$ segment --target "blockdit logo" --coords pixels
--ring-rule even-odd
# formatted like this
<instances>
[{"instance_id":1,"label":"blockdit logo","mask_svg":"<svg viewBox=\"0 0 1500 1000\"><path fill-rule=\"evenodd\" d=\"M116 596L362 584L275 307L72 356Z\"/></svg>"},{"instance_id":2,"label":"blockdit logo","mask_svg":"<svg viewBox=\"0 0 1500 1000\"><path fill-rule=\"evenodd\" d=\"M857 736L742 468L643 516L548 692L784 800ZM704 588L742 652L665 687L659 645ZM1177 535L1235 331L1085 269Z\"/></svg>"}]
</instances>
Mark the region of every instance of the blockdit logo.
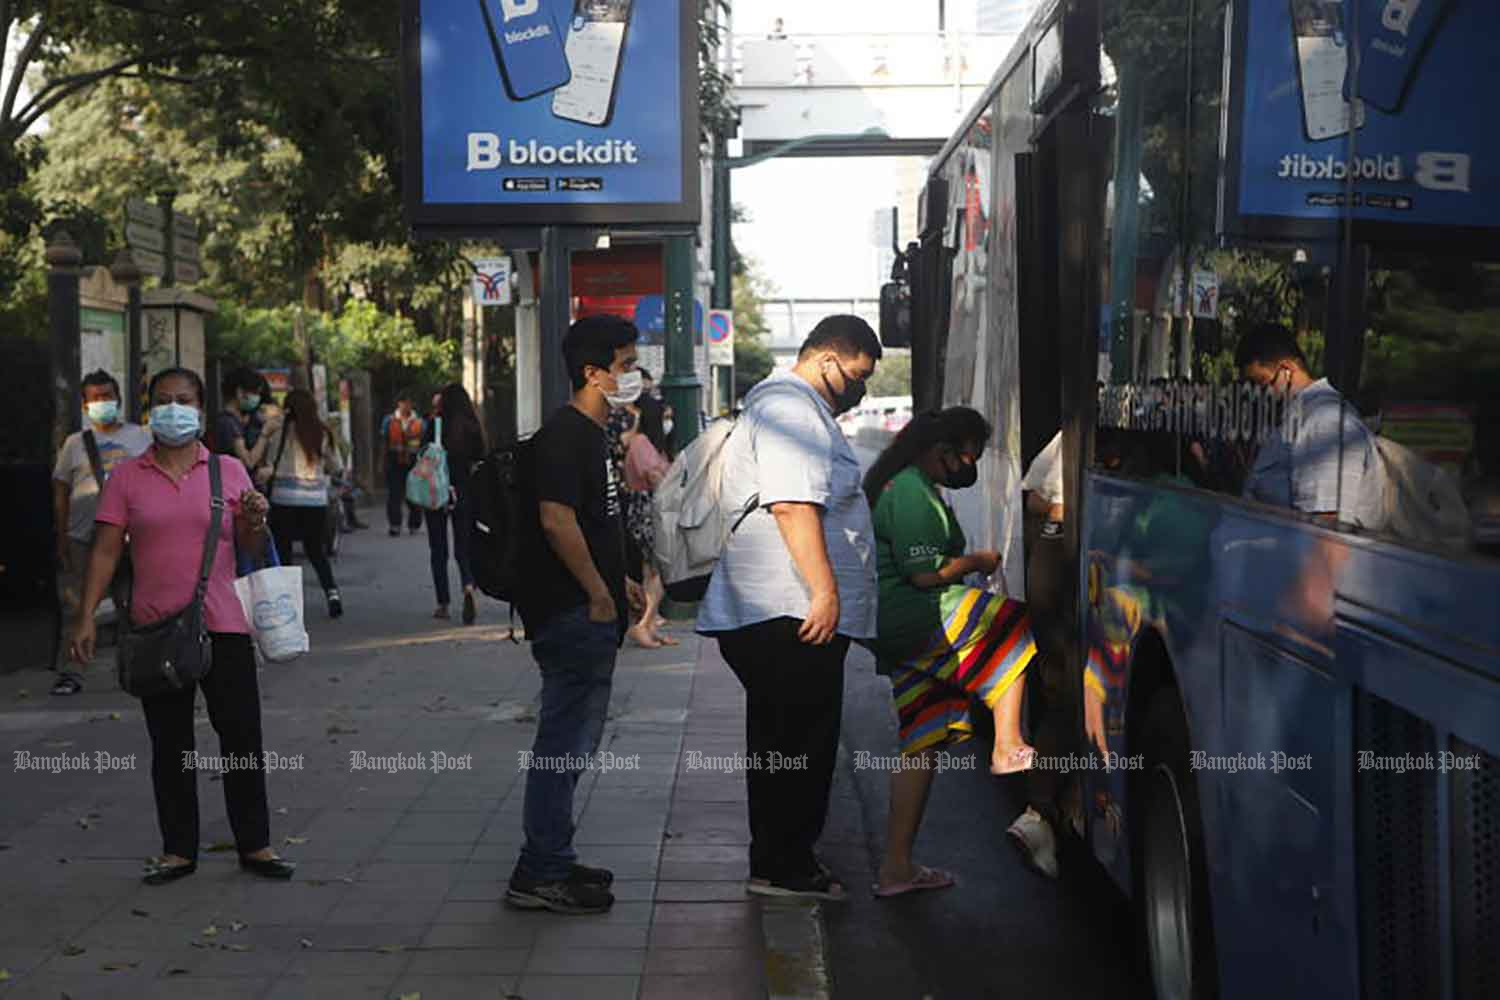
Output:
<instances>
[{"instance_id":1,"label":"blockdit logo","mask_svg":"<svg viewBox=\"0 0 1500 1000\"><path fill-rule=\"evenodd\" d=\"M500 0L503 19L508 22L518 18L530 16L537 14L540 6L540 0Z\"/></svg>"}]
</instances>

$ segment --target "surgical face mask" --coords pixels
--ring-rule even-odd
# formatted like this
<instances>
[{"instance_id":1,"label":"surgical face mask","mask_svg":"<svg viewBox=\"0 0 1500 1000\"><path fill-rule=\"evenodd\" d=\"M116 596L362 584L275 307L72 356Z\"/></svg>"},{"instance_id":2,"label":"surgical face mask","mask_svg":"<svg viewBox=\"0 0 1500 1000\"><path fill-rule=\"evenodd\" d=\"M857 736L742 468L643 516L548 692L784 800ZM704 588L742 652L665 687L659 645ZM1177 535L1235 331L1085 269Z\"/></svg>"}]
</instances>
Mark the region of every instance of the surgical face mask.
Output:
<instances>
[{"instance_id":1,"label":"surgical face mask","mask_svg":"<svg viewBox=\"0 0 1500 1000\"><path fill-rule=\"evenodd\" d=\"M610 406L618 408L635 403L640 397L643 385L643 379L640 371L631 371L612 376L616 383L615 391L603 390Z\"/></svg>"},{"instance_id":2,"label":"surgical face mask","mask_svg":"<svg viewBox=\"0 0 1500 1000\"><path fill-rule=\"evenodd\" d=\"M112 425L118 421L119 411L119 405L118 400L96 400L85 404L85 411L91 422L103 428Z\"/></svg>"},{"instance_id":3,"label":"surgical face mask","mask_svg":"<svg viewBox=\"0 0 1500 1000\"><path fill-rule=\"evenodd\" d=\"M258 394L250 394L241 397L239 403L240 408L242 412L253 413L260 405L261 399Z\"/></svg>"},{"instance_id":4,"label":"surgical face mask","mask_svg":"<svg viewBox=\"0 0 1500 1000\"><path fill-rule=\"evenodd\" d=\"M195 407L176 403L169 403L153 407L150 414L150 427L154 437L158 443L168 447L182 446L196 439L201 429L200 411Z\"/></svg>"},{"instance_id":5,"label":"surgical face mask","mask_svg":"<svg viewBox=\"0 0 1500 1000\"><path fill-rule=\"evenodd\" d=\"M945 461L945 474L942 483L945 487L952 489L963 489L974 486L978 477L977 463L970 463L959 459L956 468L947 468Z\"/></svg>"},{"instance_id":6,"label":"surgical face mask","mask_svg":"<svg viewBox=\"0 0 1500 1000\"><path fill-rule=\"evenodd\" d=\"M670 436L672 433L674 426L674 421L671 419L667 419L663 421L663 431L665 435Z\"/></svg>"},{"instance_id":7,"label":"surgical face mask","mask_svg":"<svg viewBox=\"0 0 1500 1000\"><path fill-rule=\"evenodd\" d=\"M864 381L854 379L846 373L837 359L833 359L844 381L844 386L841 391L835 392L825 371L822 377L826 388L832 400L835 414L841 414L856 408L866 394L866 386Z\"/></svg>"}]
</instances>

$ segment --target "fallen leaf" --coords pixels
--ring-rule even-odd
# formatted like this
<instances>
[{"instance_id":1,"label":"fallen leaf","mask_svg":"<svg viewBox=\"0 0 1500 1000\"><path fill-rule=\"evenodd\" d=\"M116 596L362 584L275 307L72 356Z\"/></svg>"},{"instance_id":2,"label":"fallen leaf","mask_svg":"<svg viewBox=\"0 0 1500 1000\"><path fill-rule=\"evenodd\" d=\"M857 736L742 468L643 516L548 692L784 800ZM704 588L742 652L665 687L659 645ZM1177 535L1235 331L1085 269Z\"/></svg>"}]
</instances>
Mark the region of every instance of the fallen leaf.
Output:
<instances>
[{"instance_id":1,"label":"fallen leaf","mask_svg":"<svg viewBox=\"0 0 1500 1000\"><path fill-rule=\"evenodd\" d=\"M341 735L356 734L360 731L356 728L346 728L334 723L328 727L326 731L326 735Z\"/></svg>"},{"instance_id":2,"label":"fallen leaf","mask_svg":"<svg viewBox=\"0 0 1500 1000\"><path fill-rule=\"evenodd\" d=\"M62 864L69 864L69 859L65 857L57 858L57 863Z\"/></svg>"},{"instance_id":3,"label":"fallen leaf","mask_svg":"<svg viewBox=\"0 0 1500 1000\"><path fill-rule=\"evenodd\" d=\"M288 836L284 838L284 843L287 845L301 845L307 843L307 838L305 837Z\"/></svg>"},{"instance_id":4,"label":"fallen leaf","mask_svg":"<svg viewBox=\"0 0 1500 1000\"><path fill-rule=\"evenodd\" d=\"M86 949L74 944L69 944L62 949L62 954L67 957L74 957L85 953Z\"/></svg>"},{"instance_id":5,"label":"fallen leaf","mask_svg":"<svg viewBox=\"0 0 1500 1000\"><path fill-rule=\"evenodd\" d=\"M149 917L150 915L148 911L138 908L132 908L130 912L132 915L140 917Z\"/></svg>"},{"instance_id":6,"label":"fallen leaf","mask_svg":"<svg viewBox=\"0 0 1500 1000\"><path fill-rule=\"evenodd\" d=\"M301 938L299 941L300 946L305 949L313 948L314 944L309 938Z\"/></svg>"},{"instance_id":7,"label":"fallen leaf","mask_svg":"<svg viewBox=\"0 0 1500 1000\"><path fill-rule=\"evenodd\" d=\"M169 976L177 976L190 974L190 970L185 968L177 967L173 967L167 969L165 974Z\"/></svg>"},{"instance_id":8,"label":"fallen leaf","mask_svg":"<svg viewBox=\"0 0 1500 1000\"><path fill-rule=\"evenodd\" d=\"M421 1000L421 992L414 992L400 995L399 1000Z\"/></svg>"},{"instance_id":9,"label":"fallen leaf","mask_svg":"<svg viewBox=\"0 0 1500 1000\"><path fill-rule=\"evenodd\" d=\"M192 947L201 949L205 949L213 947L212 944L195 939L189 942Z\"/></svg>"},{"instance_id":10,"label":"fallen leaf","mask_svg":"<svg viewBox=\"0 0 1500 1000\"><path fill-rule=\"evenodd\" d=\"M233 842L225 841L217 841L208 845L204 850L210 853L220 853L234 850L235 846Z\"/></svg>"},{"instance_id":11,"label":"fallen leaf","mask_svg":"<svg viewBox=\"0 0 1500 1000\"><path fill-rule=\"evenodd\" d=\"M375 949L377 952L385 954L393 954L403 951L402 946L398 945L382 945Z\"/></svg>"},{"instance_id":12,"label":"fallen leaf","mask_svg":"<svg viewBox=\"0 0 1500 1000\"><path fill-rule=\"evenodd\" d=\"M333 676L331 675L328 679L329 683L339 683L341 679L337 676Z\"/></svg>"},{"instance_id":13,"label":"fallen leaf","mask_svg":"<svg viewBox=\"0 0 1500 1000\"><path fill-rule=\"evenodd\" d=\"M18 699L24 700L29 698L29 691L26 689L20 689L17 694Z\"/></svg>"},{"instance_id":14,"label":"fallen leaf","mask_svg":"<svg viewBox=\"0 0 1500 1000\"><path fill-rule=\"evenodd\" d=\"M0 982L8 981L11 977L11 975L7 969L0 968Z\"/></svg>"},{"instance_id":15,"label":"fallen leaf","mask_svg":"<svg viewBox=\"0 0 1500 1000\"><path fill-rule=\"evenodd\" d=\"M113 721L118 721L122 718L119 712L109 712L108 718Z\"/></svg>"},{"instance_id":16,"label":"fallen leaf","mask_svg":"<svg viewBox=\"0 0 1500 1000\"><path fill-rule=\"evenodd\" d=\"M102 813L92 811L86 814L87 818L91 820L102 819Z\"/></svg>"},{"instance_id":17,"label":"fallen leaf","mask_svg":"<svg viewBox=\"0 0 1500 1000\"><path fill-rule=\"evenodd\" d=\"M327 884L326 880L318 879L303 879L303 884L314 886L323 886Z\"/></svg>"},{"instance_id":18,"label":"fallen leaf","mask_svg":"<svg viewBox=\"0 0 1500 1000\"><path fill-rule=\"evenodd\" d=\"M69 740L53 739L44 741L44 745L51 748L66 748L74 745L74 741Z\"/></svg>"},{"instance_id":19,"label":"fallen leaf","mask_svg":"<svg viewBox=\"0 0 1500 1000\"><path fill-rule=\"evenodd\" d=\"M224 950L235 952L247 952L252 950L250 946L242 944L227 944L219 946Z\"/></svg>"},{"instance_id":20,"label":"fallen leaf","mask_svg":"<svg viewBox=\"0 0 1500 1000\"><path fill-rule=\"evenodd\" d=\"M90 821L85 817L79 817L76 821L78 826L83 829L90 829Z\"/></svg>"},{"instance_id":21,"label":"fallen leaf","mask_svg":"<svg viewBox=\"0 0 1500 1000\"><path fill-rule=\"evenodd\" d=\"M124 961L122 962L115 962L103 963L100 967L102 971L110 972L123 971L138 967L139 961Z\"/></svg>"},{"instance_id":22,"label":"fallen leaf","mask_svg":"<svg viewBox=\"0 0 1500 1000\"><path fill-rule=\"evenodd\" d=\"M230 927L230 932L238 932L244 930L247 926L244 922L236 920L231 922Z\"/></svg>"},{"instance_id":23,"label":"fallen leaf","mask_svg":"<svg viewBox=\"0 0 1500 1000\"><path fill-rule=\"evenodd\" d=\"M200 932L205 937L211 937L216 936L219 932L218 927L211 923Z\"/></svg>"},{"instance_id":24,"label":"fallen leaf","mask_svg":"<svg viewBox=\"0 0 1500 1000\"><path fill-rule=\"evenodd\" d=\"M287 815L288 811L287 807L280 807L275 810L275 815Z\"/></svg>"}]
</instances>

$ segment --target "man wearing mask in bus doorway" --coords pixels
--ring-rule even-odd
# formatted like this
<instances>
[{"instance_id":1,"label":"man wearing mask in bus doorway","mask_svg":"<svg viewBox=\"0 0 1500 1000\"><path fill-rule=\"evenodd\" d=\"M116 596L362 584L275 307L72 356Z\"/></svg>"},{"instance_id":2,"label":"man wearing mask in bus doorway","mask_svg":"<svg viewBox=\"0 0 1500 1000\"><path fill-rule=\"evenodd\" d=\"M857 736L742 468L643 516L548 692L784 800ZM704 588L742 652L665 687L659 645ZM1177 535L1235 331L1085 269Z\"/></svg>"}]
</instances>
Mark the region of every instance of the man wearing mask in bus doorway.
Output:
<instances>
[{"instance_id":1,"label":"man wearing mask in bus doorway","mask_svg":"<svg viewBox=\"0 0 1500 1000\"><path fill-rule=\"evenodd\" d=\"M82 595L82 583L95 528L95 513L103 484L117 465L146 451L152 440L150 432L139 424L125 422L118 382L102 369L86 375L82 382L83 429L68 436L59 452L53 475L54 502L59 580L65 611L71 616ZM51 690L54 695L73 695L82 691L82 679L78 673L63 670ZM117 615L124 613L129 582L128 571L121 571L112 581L110 591Z\"/></svg>"}]
</instances>

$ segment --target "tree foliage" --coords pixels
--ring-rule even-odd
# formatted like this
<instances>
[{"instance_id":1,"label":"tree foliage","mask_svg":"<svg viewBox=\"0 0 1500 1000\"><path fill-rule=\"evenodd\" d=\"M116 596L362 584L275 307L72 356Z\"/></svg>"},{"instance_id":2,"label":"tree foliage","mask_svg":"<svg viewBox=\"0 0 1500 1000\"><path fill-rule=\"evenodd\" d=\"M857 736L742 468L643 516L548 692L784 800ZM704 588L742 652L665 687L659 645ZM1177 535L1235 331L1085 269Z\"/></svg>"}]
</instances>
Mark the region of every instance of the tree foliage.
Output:
<instances>
[{"instance_id":1,"label":"tree foliage","mask_svg":"<svg viewBox=\"0 0 1500 1000\"><path fill-rule=\"evenodd\" d=\"M774 361L768 344L769 328L765 318L762 303L770 292L769 284L759 273L752 261L745 259L743 269L733 275L732 285L735 326L734 361L735 382L734 393L737 400L774 370Z\"/></svg>"}]
</instances>

